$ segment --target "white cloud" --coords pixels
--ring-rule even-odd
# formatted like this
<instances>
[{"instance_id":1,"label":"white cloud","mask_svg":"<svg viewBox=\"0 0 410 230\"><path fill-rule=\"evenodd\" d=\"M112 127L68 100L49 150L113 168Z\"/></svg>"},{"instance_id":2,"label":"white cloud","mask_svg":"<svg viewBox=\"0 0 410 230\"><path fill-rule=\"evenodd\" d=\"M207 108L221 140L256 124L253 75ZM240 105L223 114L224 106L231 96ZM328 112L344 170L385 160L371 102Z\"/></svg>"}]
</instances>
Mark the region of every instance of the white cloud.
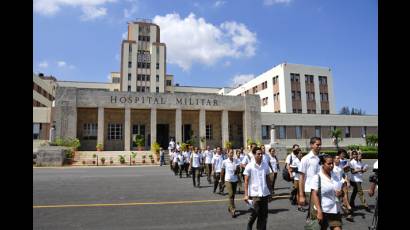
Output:
<instances>
[{"instance_id":1,"label":"white cloud","mask_svg":"<svg viewBox=\"0 0 410 230\"><path fill-rule=\"evenodd\" d=\"M125 40L128 38L128 31L124 32L122 35L122 39Z\"/></svg>"},{"instance_id":2,"label":"white cloud","mask_svg":"<svg viewBox=\"0 0 410 230\"><path fill-rule=\"evenodd\" d=\"M62 61L58 61L57 63L58 67L65 67L67 65L66 62Z\"/></svg>"},{"instance_id":3,"label":"white cloud","mask_svg":"<svg viewBox=\"0 0 410 230\"><path fill-rule=\"evenodd\" d=\"M167 58L169 63L179 65L184 71L189 70L194 62L210 65L225 57L232 57L236 58L253 56L255 54L256 34L248 30L244 24L233 22L225 22L218 26L206 22L204 18L198 18L192 13L185 18L180 18L179 14L175 13L162 16L155 16L153 22L159 25L161 29L161 39L167 46Z\"/></svg>"},{"instance_id":4,"label":"white cloud","mask_svg":"<svg viewBox=\"0 0 410 230\"><path fill-rule=\"evenodd\" d=\"M132 4L132 5L130 10L126 9L123 10L125 20L126 19L134 18L136 13L137 13L138 9L138 8L136 4Z\"/></svg>"},{"instance_id":5,"label":"white cloud","mask_svg":"<svg viewBox=\"0 0 410 230\"><path fill-rule=\"evenodd\" d=\"M95 19L99 17L105 16L107 12L107 9L103 7L98 7L107 3L115 2L118 0L33 0L33 8L34 12L42 15L51 16L56 14L60 11L62 7L80 7L83 13L81 17L82 20L90 20Z\"/></svg>"},{"instance_id":6,"label":"white cloud","mask_svg":"<svg viewBox=\"0 0 410 230\"><path fill-rule=\"evenodd\" d=\"M42 61L44 62L40 62L38 66L40 67L38 68L47 68L48 66L48 62L46 61Z\"/></svg>"},{"instance_id":7,"label":"white cloud","mask_svg":"<svg viewBox=\"0 0 410 230\"><path fill-rule=\"evenodd\" d=\"M281 4L289 4L294 0L264 0L264 5L268 5Z\"/></svg>"},{"instance_id":8,"label":"white cloud","mask_svg":"<svg viewBox=\"0 0 410 230\"><path fill-rule=\"evenodd\" d=\"M255 77L254 74L245 74L241 75L237 75L232 78L232 81L231 86L236 88L237 87L240 85L241 85L251 80Z\"/></svg>"},{"instance_id":9,"label":"white cloud","mask_svg":"<svg viewBox=\"0 0 410 230\"><path fill-rule=\"evenodd\" d=\"M84 13L81 17L81 19L85 21L90 20L92 20L106 15L107 11L107 9L102 7L100 8L93 7L93 6L90 7L86 6L88 7L83 7L83 13Z\"/></svg>"},{"instance_id":10,"label":"white cloud","mask_svg":"<svg viewBox=\"0 0 410 230\"><path fill-rule=\"evenodd\" d=\"M219 7L225 4L227 2L225 1L218 1L220 0L216 1L214 4L214 7Z\"/></svg>"}]
</instances>

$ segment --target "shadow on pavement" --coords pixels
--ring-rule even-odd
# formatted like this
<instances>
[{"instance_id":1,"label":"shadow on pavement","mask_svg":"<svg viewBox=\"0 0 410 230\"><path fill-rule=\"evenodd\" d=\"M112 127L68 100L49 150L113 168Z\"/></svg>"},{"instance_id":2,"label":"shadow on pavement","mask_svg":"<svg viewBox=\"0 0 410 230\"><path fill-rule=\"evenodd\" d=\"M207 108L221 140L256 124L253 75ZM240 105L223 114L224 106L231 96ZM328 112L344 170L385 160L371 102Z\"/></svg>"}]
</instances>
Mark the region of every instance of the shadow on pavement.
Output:
<instances>
[{"instance_id":1,"label":"shadow on pavement","mask_svg":"<svg viewBox=\"0 0 410 230\"><path fill-rule=\"evenodd\" d=\"M288 189L292 188L290 187L280 187L276 188L276 186L274 190Z\"/></svg>"},{"instance_id":2,"label":"shadow on pavement","mask_svg":"<svg viewBox=\"0 0 410 230\"><path fill-rule=\"evenodd\" d=\"M280 212L289 211L289 209L269 209L268 212L270 214L275 214Z\"/></svg>"}]
</instances>

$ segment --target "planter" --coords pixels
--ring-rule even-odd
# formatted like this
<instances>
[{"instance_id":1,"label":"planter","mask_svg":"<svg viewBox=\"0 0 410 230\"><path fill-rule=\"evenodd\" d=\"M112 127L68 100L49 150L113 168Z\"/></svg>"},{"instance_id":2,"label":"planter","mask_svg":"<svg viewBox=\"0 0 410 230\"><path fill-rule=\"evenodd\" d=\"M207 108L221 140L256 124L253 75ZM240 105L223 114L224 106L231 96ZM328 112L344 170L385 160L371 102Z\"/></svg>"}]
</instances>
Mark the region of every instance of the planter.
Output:
<instances>
[{"instance_id":1,"label":"planter","mask_svg":"<svg viewBox=\"0 0 410 230\"><path fill-rule=\"evenodd\" d=\"M91 162L94 164L96 164L96 161L94 160Z\"/></svg>"},{"instance_id":2,"label":"planter","mask_svg":"<svg viewBox=\"0 0 410 230\"><path fill-rule=\"evenodd\" d=\"M154 163L155 162L153 158L151 161L151 163Z\"/></svg>"},{"instance_id":3,"label":"planter","mask_svg":"<svg viewBox=\"0 0 410 230\"><path fill-rule=\"evenodd\" d=\"M87 163L83 160L82 163L84 165Z\"/></svg>"},{"instance_id":4,"label":"planter","mask_svg":"<svg viewBox=\"0 0 410 230\"><path fill-rule=\"evenodd\" d=\"M136 165L134 164L136 163L135 160L132 160L132 164Z\"/></svg>"},{"instance_id":5,"label":"planter","mask_svg":"<svg viewBox=\"0 0 410 230\"><path fill-rule=\"evenodd\" d=\"M113 161L110 161L111 166L113 163Z\"/></svg>"},{"instance_id":6,"label":"planter","mask_svg":"<svg viewBox=\"0 0 410 230\"><path fill-rule=\"evenodd\" d=\"M142 163L145 163L146 162L144 158L142 161Z\"/></svg>"}]
</instances>

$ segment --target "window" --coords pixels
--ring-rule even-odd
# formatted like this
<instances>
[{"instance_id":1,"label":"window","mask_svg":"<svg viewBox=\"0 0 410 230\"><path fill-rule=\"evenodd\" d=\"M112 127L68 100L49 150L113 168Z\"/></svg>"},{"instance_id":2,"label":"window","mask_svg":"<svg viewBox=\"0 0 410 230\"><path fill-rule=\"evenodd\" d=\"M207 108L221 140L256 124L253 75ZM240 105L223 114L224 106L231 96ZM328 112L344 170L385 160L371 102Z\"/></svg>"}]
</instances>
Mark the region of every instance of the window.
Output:
<instances>
[{"instance_id":1,"label":"window","mask_svg":"<svg viewBox=\"0 0 410 230\"><path fill-rule=\"evenodd\" d=\"M207 140L211 140L213 139L213 135L212 124L207 124L206 127L206 138Z\"/></svg>"},{"instance_id":2,"label":"window","mask_svg":"<svg viewBox=\"0 0 410 230\"><path fill-rule=\"evenodd\" d=\"M109 125L108 123L108 140L122 140L122 124L114 124L110 123Z\"/></svg>"},{"instance_id":3,"label":"window","mask_svg":"<svg viewBox=\"0 0 410 230\"><path fill-rule=\"evenodd\" d=\"M301 100L301 91L297 91L297 100Z\"/></svg>"},{"instance_id":4,"label":"window","mask_svg":"<svg viewBox=\"0 0 410 230\"><path fill-rule=\"evenodd\" d=\"M141 81L141 74L138 74L137 77L137 81Z\"/></svg>"},{"instance_id":5,"label":"window","mask_svg":"<svg viewBox=\"0 0 410 230\"><path fill-rule=\"evenodd\" d=\"M159 63L156 63L156 69L159 69Z\"/></svg>"},{"instance_id":6,"label":"window","mask_svg":"<svg viewBox=\"0 0 410 230\"><path fill-rule=\"evenodd\" d=\"M146 63L146 68L150 69L151 67L150 68L150 63Z\"/></svg>"},{"instance_id":7,"label":"window","mask_svg":"<svg viewBox=\"0 0 410 230\"><path fill-rule=\"evenodd\" d=\"M266 89L267 87L267 81L266 81L262 83L262 89Z\"/></svg>"},{"instance_id":8,"label":"window","mask_svg":"<svg viewBox=\"0 0 410 230\"><path fill-rule=\"evenodd\" d=\"M361 137L365 138L367 134L367 127L362 127L361 130Z\"/></svg>"},{"instance_id":9,"label":"window","mask_svg":"<svg viewBox=\"0 0 410 230\"><path fill-rule=\"evenodd\" d=\"M258 92L257 87L258 86L255 86L251 89L253 90L253 94L257 93Z\"/></svg>"},{"instance_id":10,"label":"window","mask_svg":"<svg viewBox=\"0 0 410 230\"><path fill-rule=\"evenodd\" d=\"M137 62L137 68L142 68L142 63L141 62Z\"/></svg>"},{"instance_id":11,"label":"window","mask_svg":"<svg viewBox=\"0 0 410 230\"><path fill-rule=\"evenodd\" d=\"M128 81L131 81L131 73L128 73Z\"/></svg>"},{"instance_id":12,"label":"window","mask_svg":"<svg viewBox=\"0 0 410 230\"><path fill-rule=\"evenodd\" d=\"M136 87L137 92L140 92L141 91L141 87L139 86Z\"/></svg>"},{"instance_id":13,"label":"window","mask_svg":"<svg viewBox=\"0 0 410 230\"><path fill-rule=\"evenodd\" d=\"M293 109L293 113L296 113L297 110L295 109Z\"/></svg>"},{"instance_id":14,"label":"window","mask_svg":"<svg viewBox=\"0 0 410 230\"><path fill-rule=\"evenodd\" d=\"M292 99L295 100L295 91L292 91Z\"/></svg>"},{"instance_id":15,"label":"window","mask_svg":"<svg viewBox=\"0 0 410 230\"><path fill-rule=\"evenodd\" d=\"M278 76L275 76L273 79L273 84L274 86L277 82L278 84Z\"/></svg>"},{"instance_id":16,"label":"window","mask_svg":"<svg viewBox=\"0 0 410 230\"><path fill-rule=\"evenodd\" d=\"M39 139L40 129L40 123L33 123L33 139Z\"/></svg>"},{"instance_id":17,"label":"window","mask_svg":"<svg viewBox=\"0 0 410 230\"><path fill-rule=\"evenodd\" d=\"M150 91L150 87L146 87L146 92L149 92Z\"/></svg>"},{"instance_id":18,"label":"window","mask_svg":"<svg viewBox=\"0 0 410 230\"><path fill-rule=\"evenodd\" d=\"M310 100L314 101L315 99L315 93L313 92L311 92L310 95L311 96Z\"/></svg>"},{"instance_id":19,"label":"window","mask_svg":"<svg viewBox=\"0 0 410 230\"><path fill-rule=\"evenodd\" d=\"M313 75L305 75L305 82L308 83L313 83Z\"/></svg>"},{"instance_id":20,"label":"window","mask_svg":"<svg viewBox=\"0 0 410 230\"><path fill-rule=\"evenodd\" d=\"M268 97L266 97L262 99L262 106L264 106L268 104Z\"/></svg>"},{"instance_id":21,"label":"window","mask_svg":"<svg viewBox=\"0 0 410 230\"><path fill-rule=\"evenodd\" d=\"M321 127L320 126L316 126L315 129L315 136L317 137L321 137Z\"/></svg>"},{"instance_id":22,"label":"window","mask_svg":"<svg viewBox=\"0 0 410 230\"><path fill-rule=\"evenodd\" d=\"M286 127L284 126L279 126L279 139L286 139Z\"/></svg>"},{"instance_id":23,"label":"window","mask_svg":"<svg viewBox=\"0 0 410 230\"><path fill-rule=\"evenodd\" d=\"M96 140L97 138L97 133L98 127L96 123L86 123L84 124L83 125L83 136L82 134L83 139L88 140Z\"/></svg>"},{"instance_id":24,"label":"window","mask_svg":"<svg viewBox=\"0 0 410 230\"><path fill-rule=\"evenodd\" d=\"M301 139L302 137L302 127L301 126L297 126L295 127L296 131L296 139Z\"/></svg>"},{"instance_id":25,"label":"window","mask_svg":"<svg viewBox=\"0 0 410 230\"><path fill-rule=\"evenodd\" d=\"M120 78L114 77L116 78L111 79L113 80L113 83L120 83Z\"/></svg>"},{"instance_id":26,"label":"window","mask_svg":"<svg viewBox=\"0 0 410 230\"><path fill-rule=\"evenodd\" d=\"M141 92L145 92L145 87L141 87Z\"/></svg>"},{"instance_id":27,"label":"window","mask_svg":"<svg viewBox=\"0 0 410 230\"><path fill-rule=\"evenodd\" d=\"M144 81L145 81L145 75L141 75L141 80Z\"/></svg>"},{"instance_id":28,"label":"window","mask_svg":"<svg viewBox=\"0 0 410 230\"><path fill-rule=\"evenodd\" d=\"M345 127L345 136L346 138L350 137L350 126L346 126L348 127Z\"/></svg>"},{"instance_id":29,"label":"window","mask_svg":"<svg viewBox=\"0 0 410 230\"><path fill-rule=\"evenodd\" d=\"M159 87L156 87L156 93L159 93Z\"/></svg>"},{"instance_id":30,"label":"window","mask_svg":"<svg viewBox=\"0 0 410 230\"><path fill-rule=\"evenodd\" d=\"M132 62L129 61L128 64L128 68L131 68L132 66Z\"/></svg>"},{"instance_id":31,"label":"window","mask_svg":"<svg viewBox=\"0 0 410 230\"><path fill-rule=\"evenodd\" d=\"M306 100L310 100L310 96L309 98L310 93L308 92L306 92Z\"/></svg>"},{"instance_id":32,"label":"window","mask_svg":"<svg viewBox=\"0 0 410 230\"><path fill-rule=\"evenodd\" d=\"M307 109L307 113L310 114L311 114L311 110L309 109Z\"/></svg>"},{"instance_id":33,"label":"window","mask_svg":"<svg viewBox=\"0 0 410 230\"><path fill-rule=\"evenodd\" d=\"M302 109L298 109L298 113L302 113Z\"/></svg>"},{"instance_id":34,"label":"window","mask_svg":"<svg viewBox=\"0 0 410 230\"><path fill-rule=\"evenodd\" d=\"M131 86L129 84L128 88L128 92L131 92Z\"/></svg>"},{"instance_id":35,"label":"window","mask_svg":"<svg viewBox=\"0 0 410 230\"><path fill-rule=\"evenodd\" d=\"M167 86L171 86L172 85L172 81L170 80L166 80L166 84Z\"/></svg>"},{"instance_id":36,"label":"window","mask_svg":"<svg viewBox=\"0 0 410 230\"><path fill-rule=\"evenodd\" d=\"M328 101L328 94L326 93L324 93L324 101Z\"/></svg>"},{"instance_id":37,"label":"window","mask_svg":"<svg viewBox=\"0 0 410 230\"><path fill-rule=\"evenodd\" d=\"M325 76L319 76L319 84L322 85L327 85L327 77Z\"/></svg>"},{"instance_id":38,"label":"window","mask_svg":"<svg viewBox=\"0 0 410 230\"><path fill-rule=\"evenodd\" d=\"M300 78L300 74L296 73L290 73L291 77L291 82L299 82Z\"/></svg>"},{"instance_id":39,"label":"window","mask_svg":"<svg viewBox=\"0 0 410 230\"><path fill-rule=\"evenodd\" d=\"M146 75L146 81L150 81L150 75Z\"/></svg>"},{"instance_id":40,"label":"window","mask_svg":"<svg viewBox=\"0 0 410 230\"><path fill-rule=\"evenodd\" d=\"M246 90L245 93L245 95L248 95L249 94L249 90Z\"/></svg>"},{"instance_id":41,"label":"window","mask_svg":"<svg viewBox=\"0 0 410 230\"><path fill-rule=\"evenodd\" d=\"M132 136L133 140L135 140L134 134L135 135L139 134L145 137L145 125L143 124L134 124L132 127ZM131 141L133 142L132 145L133 147L137 147L134 141Z\"/></svg>"},{"instance_id":42,"label":"window","mask_svg":"<svg viewBox=\"0 0 410 230\"><path fill-rule=\"evenodd\" d=\"M270 139L270 126L264 125L262 125L262 139Z\"/></svg>"},{"instance_id":43,"label":"window","mask_svg":"<svg viewBox=\"0 0 410 230\"><path fill-rule=\"evenodd\" d=\"M159 82L159 75L156 75L156 82Z\"/></svg>"},{"instance_id":44,"label":"window","mask_svg":"<svg viewBox=\"0 0 410 230\"><path fill-rule=\"evenodd\" d=\"M129 53L133 52L132 51L132 46L133 45L129 44Z\"/></svg>"}]
</instances>

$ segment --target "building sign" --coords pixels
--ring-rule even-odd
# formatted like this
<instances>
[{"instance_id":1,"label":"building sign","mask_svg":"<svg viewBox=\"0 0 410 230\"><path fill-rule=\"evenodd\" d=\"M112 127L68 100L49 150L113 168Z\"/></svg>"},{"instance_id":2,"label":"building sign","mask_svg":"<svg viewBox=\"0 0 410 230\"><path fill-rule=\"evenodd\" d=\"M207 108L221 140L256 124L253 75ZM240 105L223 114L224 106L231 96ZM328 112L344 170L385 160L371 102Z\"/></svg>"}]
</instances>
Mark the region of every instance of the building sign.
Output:
<instances>
[{"instance_id":1,"label":"building sign","mask_svg":"<svg viewBox=\"0 0 410 230\"><path fill-rule=\"evenodd\" d=\"M177 97L170 99L165 98L160 96L156 97L146 96L111 96L111 104L141 104L152 105L156 104L169 105L189 105L212 106L218 106L218 100L214 99L195 98L187 97Z\"/></svg>"}]
</instances>

